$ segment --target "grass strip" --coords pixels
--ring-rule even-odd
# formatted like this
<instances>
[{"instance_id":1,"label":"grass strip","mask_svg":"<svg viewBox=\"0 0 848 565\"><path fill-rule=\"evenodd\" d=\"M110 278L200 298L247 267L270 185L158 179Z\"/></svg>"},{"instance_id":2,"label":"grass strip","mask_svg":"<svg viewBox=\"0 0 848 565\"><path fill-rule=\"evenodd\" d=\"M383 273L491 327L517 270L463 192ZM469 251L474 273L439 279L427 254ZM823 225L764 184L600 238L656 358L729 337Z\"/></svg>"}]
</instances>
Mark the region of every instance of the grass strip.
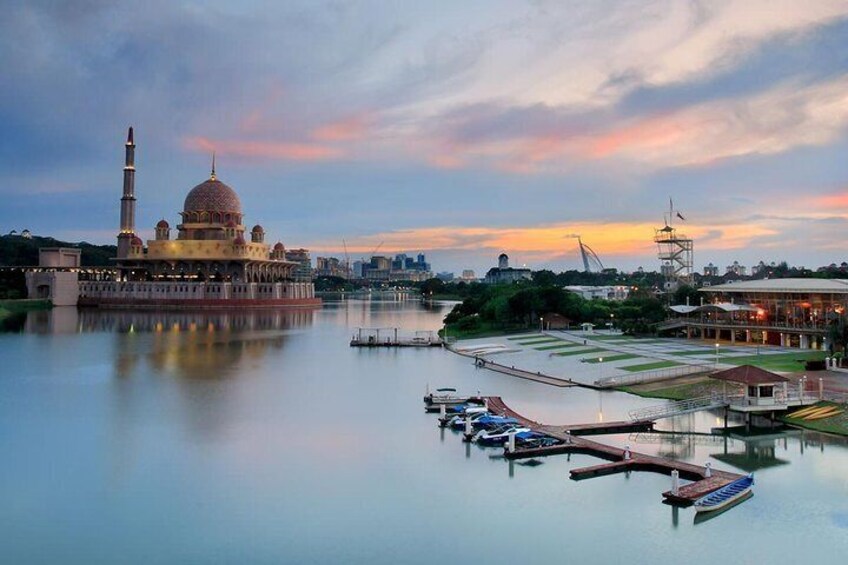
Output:
<instances>
[{"instance_id":1,"label":"grass strip","mask_svg":"<svg viewBox=\"0 0 848 565\"><path fill-rule=\"evenodd\" d=\"M606 353L607 350L600 348L589 348L587 349L582 349L575 351L566 351L554 353L553 355L560 356L569 356L585 354L590 353Z\"/></svg>"},{"instance_id":2,"label":"grass strip","mask_svg":"<svg viewBox=\"0 0 848 565\"><path fill-rule=\"evenodd\" d=\"M563 343L554 345L550 345L539 347L533 348L539 351L553 350L560 349L564 349L574 347L585 347L581 345L574 343L567 342Z\"/></svg>"},{"instance_id":3,"label":"grass strip","mask_svg":"<svg viewBox=\"0 0 848 565\"><path fill-rule=\"evenodd\" d=\"M527 341L517 341L516 344L524 346L529 346L541 344L558 342L563 340L556 338L545 338L543 339L538 339Z\"/></svg>"},{"instance_id":4,"label":"grass strip","mask_svg":"<svg viewBox=\"0 0 848 565\"><path fill-rule=\"evenodd\" d=\"M620 354L618 355L606 356L602 358L604 360L601 362L605 363L623 360L641 358L641 355L631 354ZM586 363L597 364L602 361L599 361L600 358L590 358L585 360Z\"/></svg>"},{"instance_id":5,"label":"grass strip","mask_svg":"<svg viewBox=\"0 0 848 565\"><path fill-rule=\"evenodd\" d=\"M619 367L619 369L631 372L636 372L680 366L684 364L672 361L658 361L656 362L626 366Z\"/></svg>"},{"instance_id":6,"label":"grass strip","mask_svg":"<svg viewBox=\"0 0 848 565\"><path fill-rule=\"evenodd\" d=\"M769 354L753 355L738 357L730 357L723 359L723 362L736 365L753 365L767 370L792 372L804 370L804 362L811 360L819 360L824 359L826 353L818 351L810 352L793 352L782 354Z\"/></svg>"}]
</instances>

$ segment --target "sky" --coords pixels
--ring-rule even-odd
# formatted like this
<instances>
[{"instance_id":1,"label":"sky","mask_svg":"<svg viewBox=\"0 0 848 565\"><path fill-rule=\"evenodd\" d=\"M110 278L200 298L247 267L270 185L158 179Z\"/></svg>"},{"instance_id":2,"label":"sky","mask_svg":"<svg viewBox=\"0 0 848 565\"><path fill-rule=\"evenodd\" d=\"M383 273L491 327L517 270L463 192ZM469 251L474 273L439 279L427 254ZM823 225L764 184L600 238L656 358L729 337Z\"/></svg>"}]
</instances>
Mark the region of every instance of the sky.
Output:
<instances>
[{"instance_id":1,"label":"sky","mask_svg":"<svg viewBox=\"0 0 848 565\"><path fill-rule=\"evenodd\" d=\"M217 154L217 176L239 193L248 225L263 224L270 240L311 250L313 256L342 255L345 244L352 261L372 253L425 252L436 271L487 270L504 251L514 264L557 271L582 268L575 237L579 234L609 268L659 270L652 236L668 214L669 198L685 220L675 219L675 227L695 239L695 265L783 261L810 267L848 260L848 0L639 1L218 2L6 1L0 24L0 232L25 229L67 240L113 243L117 233L126 129L135 126L139 233L148 238L161 217L176 225L186 192L208 177L212 151Z\"/></svg>"}]
</instances>

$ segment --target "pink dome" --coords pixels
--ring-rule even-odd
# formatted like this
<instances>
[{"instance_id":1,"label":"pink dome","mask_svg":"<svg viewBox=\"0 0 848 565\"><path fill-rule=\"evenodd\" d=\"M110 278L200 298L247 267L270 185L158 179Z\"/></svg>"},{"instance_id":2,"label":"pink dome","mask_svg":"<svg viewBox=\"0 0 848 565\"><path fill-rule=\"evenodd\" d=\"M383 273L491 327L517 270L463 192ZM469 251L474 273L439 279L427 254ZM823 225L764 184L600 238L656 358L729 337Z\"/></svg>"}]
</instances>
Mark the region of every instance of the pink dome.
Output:
<instances>
[{"instance_id":1,"label":"pink dome","mask_svg":"<svg viewBox=\"0 0 848 565\"><path fill-rule=\"evenodd\" d=\"M143 246L143 242L138 236L134 236L131 241L131 245L134 246L141 247Z\"/></svg>"},{"instance_id":2,"label":"pink dome","mask_svg":"<svg viewBox=\"0 0 848 565\"><path fill-rule=\"evenodd\" d=\"M274 246L274 250L277 251L285 250L284 249L284 247L282 243L281 242L277 242Z\"/></svg>"},{"instance_id":3,"label":"pink dome","mask_svg":"<svg viewBox=\"0 0 848 565\"><path fill-rule=\"evenodd\" d=\"M264 233L264 228L263 230L262 226L257 224L251 229L252 233Z\"/></svg>"},{"instance_id":4,"label":"pink dome","mask_svg":"<svg viewBox=\"0 0 848 565\"><path fill-rule=\"evenodd\" d=\"M156 226L158 228L166 228L166 229L170 227L168 222L165 220L163 219L159 221Z\"/></svg>"},{"instance_id":5,"label":"pink dome","mask_svg":"<svg viewBox=\"0 0 848 565\"><path fill-rule=\"evenodd\" d=\"M184 212L222 212L241 213L241 206L239 197L234 190L227 185L216 179L209 179L194 187L188 194L185 200L184 207Z\"/></svg>"}]
</instances>

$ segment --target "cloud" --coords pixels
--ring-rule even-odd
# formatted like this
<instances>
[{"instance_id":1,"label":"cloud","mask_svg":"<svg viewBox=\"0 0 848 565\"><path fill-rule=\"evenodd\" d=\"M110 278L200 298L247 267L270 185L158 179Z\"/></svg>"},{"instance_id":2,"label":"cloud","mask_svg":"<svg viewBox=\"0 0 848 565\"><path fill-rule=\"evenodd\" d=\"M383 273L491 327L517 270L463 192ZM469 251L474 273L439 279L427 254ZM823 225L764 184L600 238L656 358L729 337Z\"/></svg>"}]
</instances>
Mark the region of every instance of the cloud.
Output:
<instances>
[{"instance_id":1,"label":"cloud","mask_svg":"<svg viewBox=\"0 0 848 565\"><path fill-rule=\"evenodd\" d=\"M189 137L184 140L184 147L193 151L209 153L215 151L222 155L227 155L252 159L288 160L293 161L321 161L338 159L344 157L344 151L338 148L319 144L250 140L216 140L203 137Z\"/></svg>"},{"instance_id":2,"label":"cloud","mask_svg":"<svg viewBox=\"0 0 848 565\"><path fill-rule=\"evenodd\" d=\"M367 132L369 124L369 117L362 115L352 117L342 120L325 124L316 128L312 132L311 137L319 141L332 142L357 140L363 138Z\"/></svg>"}]
</instances>

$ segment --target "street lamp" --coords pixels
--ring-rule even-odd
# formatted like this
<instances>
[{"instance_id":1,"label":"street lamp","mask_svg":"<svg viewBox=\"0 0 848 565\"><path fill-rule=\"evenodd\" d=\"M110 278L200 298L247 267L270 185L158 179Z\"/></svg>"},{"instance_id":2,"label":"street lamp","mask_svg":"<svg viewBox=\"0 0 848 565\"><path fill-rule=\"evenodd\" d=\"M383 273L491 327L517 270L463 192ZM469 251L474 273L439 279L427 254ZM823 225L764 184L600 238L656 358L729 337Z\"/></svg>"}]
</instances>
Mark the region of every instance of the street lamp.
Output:
<instances>
[{"instance_id":1,"label":"street lamp","mask_svg":"<svg viewBox=\"0 0 848 565\"><path fill-rule=\"evenodd\" d=\"M715 343L715 369L717 370L718 361L719 357L719 349L720 345L719 343Z\"/></svg>"},{"instance_id":2,"label":"street lamp","mask_svg":"<svg viewBox=\"0 0 848 565\"><path fill-rule=\"evenodd\" d=\"M602 380L603 378L603 357L599 357L598 359L599 369L599 379Z\"/></svg>"},{"instance_id":3,"label":"street lamp","mask_svg":"<svg viewBox=\"0 0 848 565\"><path fill-rule=\"evenodd\" d=\"M611 313L610 316L610 332L611 334L614 330L614 313Z\"/></svg>"},{"instance_id":4,"label":"street lamp","mask_svg":"<svg viewBox=\"0 0 848 565\"><path fill-rule=\"evenodd\" d=\"M543 317L541 317L539 318L540 326L540 332L543 332L544 328L543 323Z\"/></svg>"}]
</instances>

